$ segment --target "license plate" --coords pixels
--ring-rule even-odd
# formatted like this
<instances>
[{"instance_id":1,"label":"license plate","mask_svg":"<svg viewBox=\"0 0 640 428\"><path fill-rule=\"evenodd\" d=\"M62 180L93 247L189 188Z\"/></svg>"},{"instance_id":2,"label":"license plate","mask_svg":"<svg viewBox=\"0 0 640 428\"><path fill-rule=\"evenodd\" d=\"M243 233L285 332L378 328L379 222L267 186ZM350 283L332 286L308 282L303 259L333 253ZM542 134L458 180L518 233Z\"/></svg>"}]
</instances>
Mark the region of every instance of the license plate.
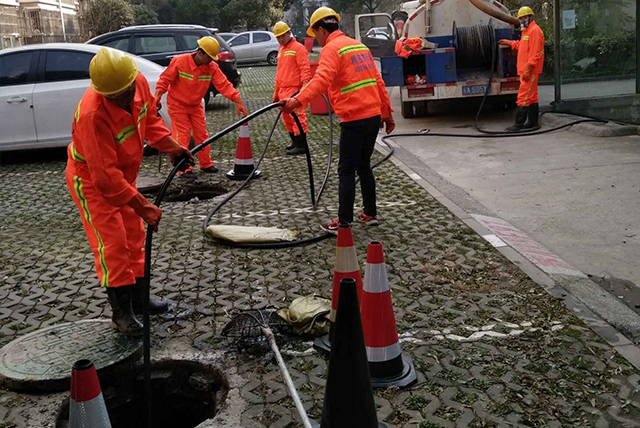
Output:
<instances>
[{"instance_id":1,"label":"license plate","mask_svg":"<svg viewBox=\"0 0 640 428\"><path fill-rule=\"evenodd\" d=\"M466 96L469 95L483 95L488 92L489 93L491 93L491 87L486 85L471 85L467 86L463 86L462 89L462 94Z\"/></svg>"}]
</instances>

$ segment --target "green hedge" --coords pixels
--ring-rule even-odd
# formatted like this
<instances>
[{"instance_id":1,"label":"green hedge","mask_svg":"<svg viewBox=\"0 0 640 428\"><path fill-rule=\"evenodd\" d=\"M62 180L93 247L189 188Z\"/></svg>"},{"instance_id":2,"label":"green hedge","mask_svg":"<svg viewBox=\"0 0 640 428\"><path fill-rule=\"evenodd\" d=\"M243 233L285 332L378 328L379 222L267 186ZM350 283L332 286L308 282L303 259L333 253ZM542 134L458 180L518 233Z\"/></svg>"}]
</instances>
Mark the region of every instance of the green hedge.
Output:
<instances>
[{"instance_id":1,"label":"green hedge","mask_svg":"<svg viewBox=\"0 0 640 428\"><path fill-rule=\"evenodd\" d=\"M610 77L614 78L635 75L635 58L636 44L635 31L621 31L612 35L597 34L587 38L571 38L565 37L561 42L562 56L561 63L563 80L605 77ZM553 72L555 52L553 39L545 39L545 66L543 74L543 80L553 80ZM574 65L584 58L594 58L596 62L583 69Z\"/></svg>"}]
</instances>

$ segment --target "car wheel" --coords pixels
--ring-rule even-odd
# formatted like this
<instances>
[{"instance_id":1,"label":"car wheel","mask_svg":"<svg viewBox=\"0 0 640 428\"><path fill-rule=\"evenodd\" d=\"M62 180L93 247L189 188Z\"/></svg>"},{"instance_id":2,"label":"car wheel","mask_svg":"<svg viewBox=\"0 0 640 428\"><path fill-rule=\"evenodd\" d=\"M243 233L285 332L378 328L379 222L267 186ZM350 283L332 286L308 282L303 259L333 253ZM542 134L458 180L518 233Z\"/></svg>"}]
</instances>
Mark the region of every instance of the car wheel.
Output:
<instances>
[{"instance_id":1,"label":"car wheel","mask_svg":"<svg viewBox=\"0 0 640 428\"><path fill-rule=\"evenodd\" d=\"M270 65L277 65L277 52L272 52L268 54L267 61Z\"/></svg>"}]
</instances>

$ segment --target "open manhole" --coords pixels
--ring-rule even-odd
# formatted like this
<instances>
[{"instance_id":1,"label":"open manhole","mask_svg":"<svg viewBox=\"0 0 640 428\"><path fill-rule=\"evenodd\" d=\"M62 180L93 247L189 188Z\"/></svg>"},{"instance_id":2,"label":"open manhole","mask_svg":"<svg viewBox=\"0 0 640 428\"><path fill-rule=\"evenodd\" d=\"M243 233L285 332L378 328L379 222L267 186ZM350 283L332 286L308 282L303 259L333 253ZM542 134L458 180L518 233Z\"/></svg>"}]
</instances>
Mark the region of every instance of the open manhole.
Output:
<instances>
[{"instance_id":1,"label":"open manhole","mask_svg":"<svg viewBox=\"0 0 640 428\"><path fill-rule=\"evenodd\" d=\"M193 361L170 360L152 364L151 380L153 423L153 428L194 428L206 420L213 418L226 398L229 390L229 384L223 373L214 367ZM145 417L146 401L144 397L143 371L141 367L134 372L100 379L101 386L112 428L139 428L145 426ZM69 399L65 399L61 407L56 422L56 428L69 428Z\"/></svg>"},{"instance_id":2,"label":"open manhole","mask_svg":"<svg viewBox=\"0 0 640 428\"><path fill-rule=\"evenodd\" d=\"M198 200L205 200L214 198L227 193L227 189L219 185L213 184L207 184L199 182L194 182L170 187L167 192L164 201L169 202L184 202L197 199Z\"/></svg>"}]
</instances>

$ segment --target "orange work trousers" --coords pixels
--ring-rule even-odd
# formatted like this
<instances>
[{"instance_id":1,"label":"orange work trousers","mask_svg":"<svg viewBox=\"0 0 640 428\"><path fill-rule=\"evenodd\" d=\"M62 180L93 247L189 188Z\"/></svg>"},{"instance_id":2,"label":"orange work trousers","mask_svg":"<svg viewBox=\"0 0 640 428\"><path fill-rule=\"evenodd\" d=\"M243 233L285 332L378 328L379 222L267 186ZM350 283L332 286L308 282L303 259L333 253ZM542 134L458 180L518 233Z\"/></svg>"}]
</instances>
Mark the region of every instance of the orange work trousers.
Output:
<instances>
[{"instance_id":1,"label":"orange work trousers","mask_svg":"<svg viewBox=\"0 0 640 428\"><path fill-rule=\"evenodd\" d=\"M171 120L171 126L174 139L180 143L184 148L189 148L191 134L192 132L196 147L210 137L207 131L203 105L191 106L179 103L168 103L168 110ZM207 146L198 153L198 160L200 168L203 169L213 166L213 162L210 155L210 146Z\"/></svg>"},{"instance_id":2,"label":"orange work trousers","mask_svg":"<svg viewBox=\"0 0 640 428\"><path fill-rule=\"evenodd\" d=\"M107 203L89 180L82 178L67 169L66 176L66 183L73 199L79 210L85 232L94 256L96 271L102 287L117 287L135 284L135 278L144 276L145 242L145 231L142 218L136 214L130 206L116 207Z\"/></svg>"},{"instance_id":3,"label":"orange work trousers","mask_svg":"<svg viewBox=\"0 0 640 428\"><path fill-rule=\"evenodd\" d=\"M525 107L538 103L538 87L539 75L532 74L531 80L527 82L523 81L522 76L520 76L520 85L517 100L517 105L520 106Z\"/></svg>"},{"instance_id":4,"label":"orange work trousers","mask_svg":"<svg viewBox=\"0 0 640 428\"><path fill-rule=\"evenodd\" d=\"M288 133L293 133L298 136L300 133L299 129L292 115L290 114L282 114L282 119L286 129ZM288 88L280 88L276 95L280 101L291 97L300 90L296 87L290 87ZM305 112L303 108L295 109L295 112L299 119L303 129L304 134L308 132L307 119Z\"/></svg>"}]
</instances>

